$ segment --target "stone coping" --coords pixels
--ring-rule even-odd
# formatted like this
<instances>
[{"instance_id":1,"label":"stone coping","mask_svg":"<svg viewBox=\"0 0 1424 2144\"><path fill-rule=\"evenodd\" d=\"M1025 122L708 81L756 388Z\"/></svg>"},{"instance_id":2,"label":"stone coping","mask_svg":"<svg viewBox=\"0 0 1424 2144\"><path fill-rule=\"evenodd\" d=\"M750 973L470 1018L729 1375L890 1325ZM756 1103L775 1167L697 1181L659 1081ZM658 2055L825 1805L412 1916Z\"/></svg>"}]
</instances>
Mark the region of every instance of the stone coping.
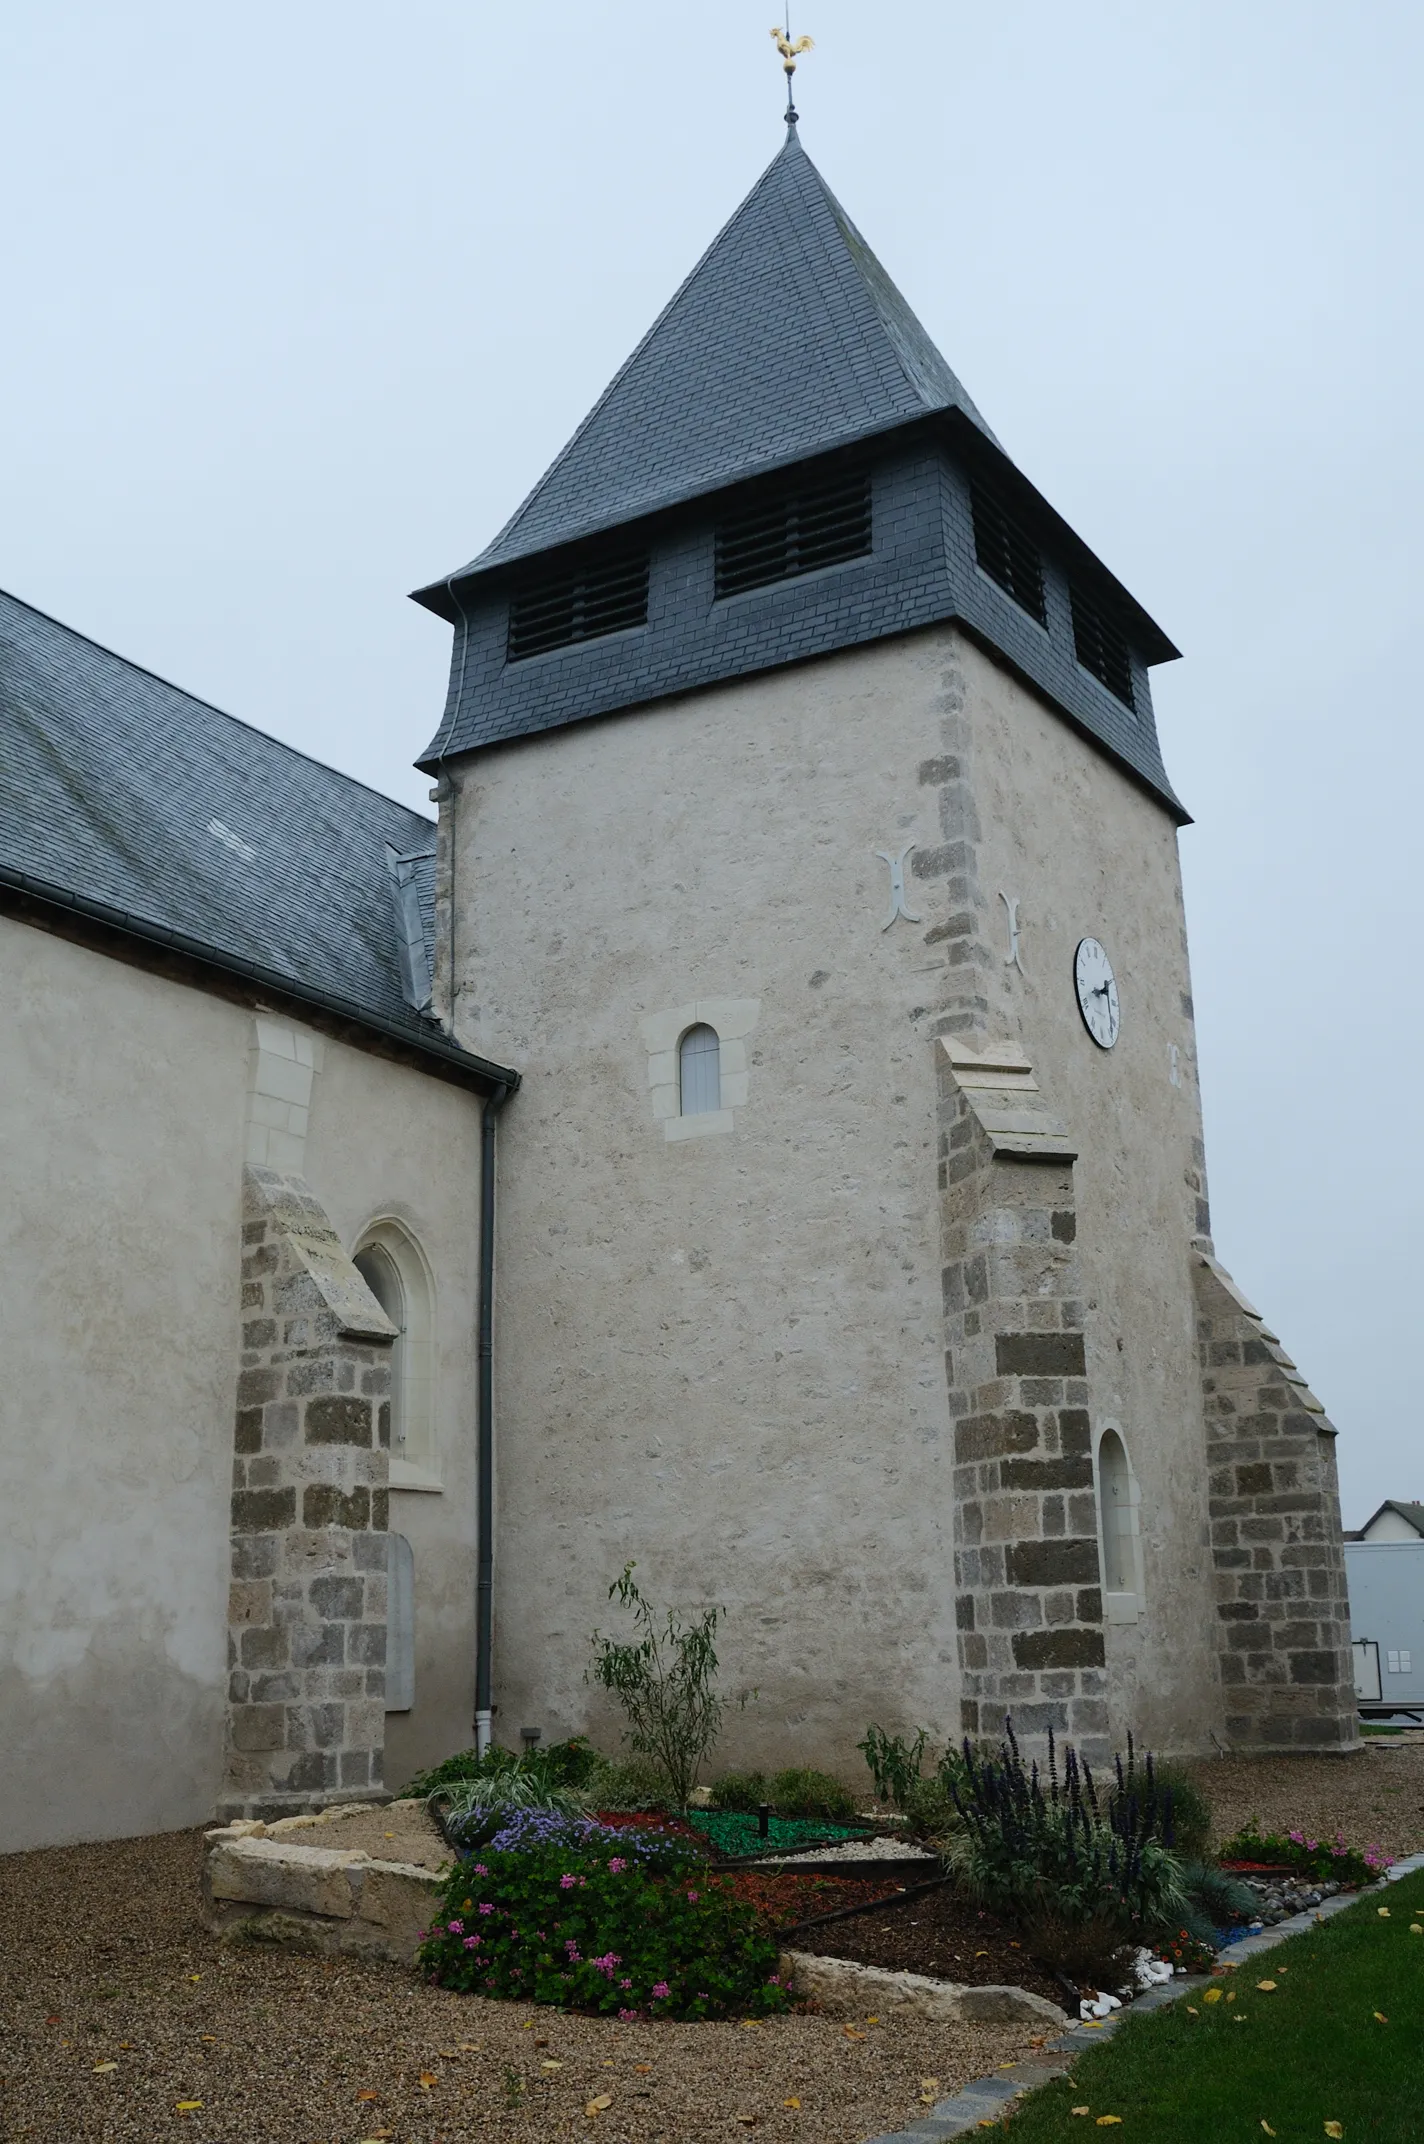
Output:
<instances>
[{"instance_id":1,"label":"stone coping","mask_svg":"<svg viewBox=\"0 0 1424 2144\"><path fill-rule=\"evenodd\" d=\"M301 1834L317 1834L359 1804L271 1822L241 1821L209 1831L202 1883L205 1918L213 1932L229 1940L238 1935L316 1951L380 1957L411 1965L446 1876L414 1864L383 1860L359 1849L338 1849L303 1843Z\"/></svg>"},{"instance_id":2,"label":"stone coping","mask_svg":"<svg viewBox=\"0 0 1424 2144\"><path fill-rule=\"evenodd\" d=\"M869 2007L881 2014L895 2012L939 2023L1031 2023L1058 2029L1066 2022L1064 2010L1034 1992L1009 1985L962 1985L920 1975L792 1950L781 1954L778 1971L790 1978L795 1995L816 2000L827 2015L858 2016Z\"/></svg>"},{"instance_id":3,"label":"stone coping","mask_svg":"<svg viewBox=\"0 0 1424 2144\"><path fill-rule=\"evenodd\" d=\"M1104 2020L1077 2024L1037 2054L969 2083L961 2092L937 2104L905 2129L878 2134L866 2144L939 2144L985 2126L996 2126L1016 2098L1066 2073L1075 2057L1101 2037L1111 2034L1127 2017L1159 2009L1210 1985L1213 1975L1181 1976L1138 1995L1131 2005ZM1424 1866L1423 1851L1396 1862L1376 1884L1323 1900L1319 1907L1303 1912L1230 1946L1230 1963L1258 1956L1319 1923Z\"/></svg>"}]
</instances>

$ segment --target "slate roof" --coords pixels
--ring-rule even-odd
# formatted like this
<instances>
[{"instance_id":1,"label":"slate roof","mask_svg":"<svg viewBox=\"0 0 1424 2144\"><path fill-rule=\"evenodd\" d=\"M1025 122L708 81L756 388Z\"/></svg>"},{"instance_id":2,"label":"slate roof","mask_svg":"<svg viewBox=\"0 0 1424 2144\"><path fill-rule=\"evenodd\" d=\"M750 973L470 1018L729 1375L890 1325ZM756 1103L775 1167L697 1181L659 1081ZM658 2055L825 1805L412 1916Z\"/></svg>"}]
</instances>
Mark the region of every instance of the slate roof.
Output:
<instances>
[{"instance_id":1,"label":"slate roof","mask_svg":"<svg viewBox=\"0 0 1424 2144\"><path fill-rule=\"evenodd\" d=\"M997 447L978 410L789 128L781 150L625 363L553 465L492 543L451 579L481 573L770 470L940 412L958 411ZM416 593L417 599L454 618L444 580Z\"/></svg>"},{"instance_id":2,"label":"slate roof","mask_svg":"<svg viewBox=\"0 0 1424 2144\"><path fill-rule=\"evenodd\" d=\"M413 865L427 961L433 929L433 823L418 814L169 684L4 591L0 591L0 881L273 984L478 1072L484 1062L455 1047L408 999L403 983L388 845ZM508 1085L516 1076L488 1067Z\"/></svg>"}]
</instances>

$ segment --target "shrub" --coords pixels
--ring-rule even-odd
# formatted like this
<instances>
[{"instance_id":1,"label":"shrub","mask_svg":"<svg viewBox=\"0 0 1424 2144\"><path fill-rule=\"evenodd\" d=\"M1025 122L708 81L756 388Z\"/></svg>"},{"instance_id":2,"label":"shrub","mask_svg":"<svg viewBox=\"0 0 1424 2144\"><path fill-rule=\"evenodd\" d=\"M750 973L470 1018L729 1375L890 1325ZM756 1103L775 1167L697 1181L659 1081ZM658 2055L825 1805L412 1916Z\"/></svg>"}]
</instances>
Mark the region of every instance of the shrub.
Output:
<instances>
[{"instance_id":1,"label":"shrub","mask_svg":"<svg viewBox=\"0 0 1424 2144\"><path fill-rule=\"evenodd\" d=\"M1376 1878L1393 1860L1376 1844L1361 1851L1347 1847L1341 1833L1330 1846L1295 1829L1285 1834L1261 1833L1255 1821L1218 1848L1220 1861L1252 1862L1273 1867L1287 1867L1318 1882L1334 1881L1346 1886L1359 1886Z\"/></svg>"},{"instance_id":2,"label":"shrub","mask_svg":"<svg viewBox=\"0 0 1424 2144\"><path fill-rule=\"evenodd\" d=\"M1173 1836L1169 1842L1181 1856L1200 1862L1209 1850L1214 1816L1210 1802L1183 1765L1169 1760L1154 1762L1154 1781L1159 1798L1170 1798L1170 1823Z\"/></svg>"},{"instance_id":3,"label":"shrub","mask_svg":"<svg viewBox=\"0 0 1424 2144\"><path fill-rule=\"evenodd\" d=\"M871 1725L858 1746L871 1772L877 1797L882 1803L891 1802L900 1811L907 1811L910 1797L921 1777L923 1760L929 1737L928 1729L918 1729L913 1739L901 1734L889 1735L877 1725Z\"/></svg>"},{"instance_id":4,"label":"shrub","mask_svg":"<svg viewBox=\"0 0 1424 2144\"><path fill-rule=\"evenodd\" d=\"M778 1978L776 1944L760 1930L752 1908L741 1904L684 1840L613 1829L544 1812L519 1813L474 1859L460 1863L443 1887L438 1916L418 1955L429 1977L452 1989L599 2012L685 2019L770 2014L787 2009L789 1998Z\"/></svg>"},{"instance_id":5,"label":"shrub","mask_svg":"<svg viewBox=\"0 0 1424 2144\"><path fill-rule=\"evenodd\" d=\"M752 1814L772 1798L767 1776L762 1771L728 1772L711 1785L709 1806L719 1811Z\"/></svg>"},{"instance_id":6,"label":"shrub","mask_svg":"<svg viewBox=\"0 0 1424 2144\"><path fill-rule=\"evenodd\" d=\"M941 1775L937 1773L917 1780L911 1788L903 1806L911 1834L917 1839L942 1850L946 1849L962 1822L949 1787Z\"/></svg>"},{"instance_id":7,"label":"shrub","mask_svg":"<svg viewBox=\"0 0 1424 2144\"><path fill-rule=\"evenodd\" d=\"M1090 1771L1071 1746L1065 1749L1061 1782L1052 1734L1049 1738L1049 1779L1046 1793L1036 1765L1025 1766L1010 1724L997 1760L976 1755L966 1741L963 1782L950 1790L964 1827L952 1846L951 1861L973 1892L998 1911L1028 1927L1070 1924L1094 1928L1094 1944L1101 1946L1106 1930L1115 1929L1120 1943L1135 1941L1180 1920L1184 1899L1179 1864L1161 1836L1165 1813L1155 1794L1151 1765L1139 1775L1131 1749L1127 1769L1118 1764L1116 1788L1101 1797Z\"/></svg>"},{"instance_id":8,"label":"shrub","mask_svg":"<svg viewBox=\"0 0 1424 2144\"><path fill-rule=\"evenodd\" d=\"M810 1768L787 1768L777 1773L772 1780L769 1799L779 1815L789 1818L817 1819L837 1823L854 1821L857 1813L855 1799L843 1785L830 1775Z\"/></svg>"},{"instance_id":9,"label":"shrub","mask_svg":"<svg viewBox=\"0 0 1424 2144\"><path fill-rule=\"evenodd\" d=\"M473 1748L453 1755L439 1765L416 1775L404 1789L406 1796L427 1796L442 1788L456 1786L468 1781L518 1774L539 1779L548 1789L580 1788L601 1760L585 1738L577 1735L565 1741L517 1754L492 1743L481 1758Z\"/></svg>"},{"instance_id":10,"label":"shrub","mask_svg":"<svg viewBox=\"0 0 1424 2144\"><path fill-rule=\"evenodd\" d=\"M581 1798L590 1810L623 1813L636 1813L661 1808L667 1800L665 1784L655 1768L645 1760L634 1758L600 1758L582 1789Z\"/></svg>"},{"instance_id":11,"label":"shrub","mask_svg":"<svg viewBox=\"0 0 1424 2144\"><path fill-rule=\"evenodd\" d=\"M674 1808L686 1809L703 1761L719 1735L726 1702L715 1691L718 1663L714 1640L722 1609L712 1607L690 1622L669 1608L661 1618L637 1587L630 1561L608 1592L633 1614L636 1636L628 1642L595 1635L591 1677L618 1698L628 1723L624 1735L631 1750L657 1767Z\"/></svg>"}]
</instances>

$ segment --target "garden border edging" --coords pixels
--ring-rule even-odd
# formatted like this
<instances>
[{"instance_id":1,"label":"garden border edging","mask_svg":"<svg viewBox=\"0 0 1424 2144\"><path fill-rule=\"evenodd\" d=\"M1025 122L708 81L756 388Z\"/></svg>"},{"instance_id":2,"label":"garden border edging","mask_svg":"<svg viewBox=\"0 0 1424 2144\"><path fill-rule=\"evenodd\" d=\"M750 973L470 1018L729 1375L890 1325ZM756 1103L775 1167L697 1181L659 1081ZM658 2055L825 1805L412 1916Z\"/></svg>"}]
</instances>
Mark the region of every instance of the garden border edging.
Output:
<instances>
[{"instance_id":1,"label":"garden border edging","mask_svg":"<svg viewBox=\"0 0 1424 2144\"><path fill-rule=\"evenodd\" d=\"M905 2129L877 2134L865 2144L941 2144L986 2124L996 2124L1014 2100L1065 2073L1077 2055L1114 2030L1128 2016L1159 2009L1211 1984L1212 1975L1189 1975L1143 1992L1129 2007L1099 2022L1075 2025L1037 2054L972 2081L954 2096L938 2103ZM1424 1866L1424 1851L1396 1861L1375 1884L1325 1899L1319 1905L1231 1946L1230 1961L1258 1956Z\"/></svg>"}]
</instances>

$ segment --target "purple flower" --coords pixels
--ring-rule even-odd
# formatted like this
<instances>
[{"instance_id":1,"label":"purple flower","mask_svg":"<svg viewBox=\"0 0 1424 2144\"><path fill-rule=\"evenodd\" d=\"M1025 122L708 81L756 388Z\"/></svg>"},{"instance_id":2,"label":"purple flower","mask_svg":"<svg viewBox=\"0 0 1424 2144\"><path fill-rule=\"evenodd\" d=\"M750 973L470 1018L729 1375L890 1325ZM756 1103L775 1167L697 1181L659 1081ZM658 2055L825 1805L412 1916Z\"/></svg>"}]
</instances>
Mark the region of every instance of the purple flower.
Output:
<instances>
[{"instance_id":1,"label":"purple flower","mask_svg":"<svg viewBox=\"0 0 1424 2144\"><path fill-rule=\"evenodd\" d=\"M493 1904L489 1902L481 1902L478 1908L480 1915L489 1915L495 1910Z\"/></svg>"},{"instance_id":2,"label":"purple flower","mask_svg":"<svg viewBox=\"0 0 1424 2144\"><path fill-rule=\"evenodd\" d=\"M627 1859L616 1856L611 1858L608 1865L611 1873L622 1873L628 1866Z\"/></svg>"},{"instance_id":3,"label":"purple flower","mask_svg":"<svg viewBox=\"0 0 1424 2144\"><path fill-rule=\"evenodd\" d=\"M621 2020L632 2021L638 2018L639 2012L635 2009L620 2007L617 2015Z\"/></svg>"},{"instance_id":4,"label":"purple flower","mask_svg":"<svg viewBox=\"0 0 1424 2144\"><path fill-rule=\"evenodd\" d=\"M698 1903L701 1894L695 1890L688 1890L686 1895L689 1903Z\"/></svg>"},{"instance_id":5,"label":"purple flower","mask_svg":"<svg viewBox=\"0 0 1424 2144\"><path fill-rule=\"evenodd\" d=\"M559 1878L560 1889L566 1890L575 1887L577 1879L574 1874L566 1873Z\"/></svg>"},{"instance_id":6,"label":"purple flower","mask_svg":"<svg viewBox=\"0 0 1424 2144\"><path fill-rule=\"evenodd\" d=\"M630 1990L633 1984L631 1978L624 1978L619 1981L620 1988L624 1990Z\"/></svg>"},{"instance_id":7,"label":"purple flower","mask_svg":"<svg viewBox=\"0 0 1424 2144\"><path fill-rule=\"evenodd\" d=\"M473 1871L478 1875L485 1876L489 1873L487 1867L481 1864L476 1864Z\"/></svg>"},{"instance_id":8,"label":"purple flower","mask_svg":"<svg viewBox=\"0 0 1424 2144\"><path fill-rule=\"evenodd\" d=\"M458 1919L452 1919L448 1924L448 1932L457 1935L462 1935L464 1932L464 1925L462 1921Z\"/></svg>"},{"instance_id":9,"label":"purple flower","mask_svg":"<svg viewBox=\"0 0 1424 2144\"><path fill-rule=\"evenodd\" d=\"M660 1981L652 1987L651 1994L653 2000L664 2000L670 1996L670 1987L666 1981Z\"/></svg>"},{"instance_id":10,"label":"purple flower","mask_svg":"<svg viewBox=\"0 0 1424 2144\"><path fill-rule=\"evenodd\" d=\"M472 1951L479 1947L481 1939L477 1936L468 1936L464 1938L463 1947L468 1951Z\"/></svg>"}]
</instances>

